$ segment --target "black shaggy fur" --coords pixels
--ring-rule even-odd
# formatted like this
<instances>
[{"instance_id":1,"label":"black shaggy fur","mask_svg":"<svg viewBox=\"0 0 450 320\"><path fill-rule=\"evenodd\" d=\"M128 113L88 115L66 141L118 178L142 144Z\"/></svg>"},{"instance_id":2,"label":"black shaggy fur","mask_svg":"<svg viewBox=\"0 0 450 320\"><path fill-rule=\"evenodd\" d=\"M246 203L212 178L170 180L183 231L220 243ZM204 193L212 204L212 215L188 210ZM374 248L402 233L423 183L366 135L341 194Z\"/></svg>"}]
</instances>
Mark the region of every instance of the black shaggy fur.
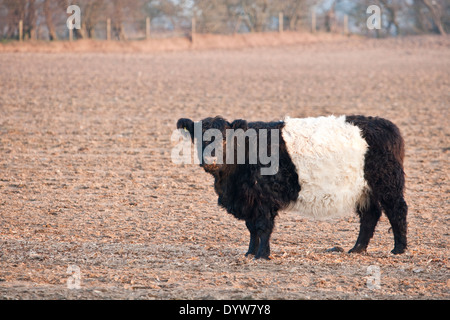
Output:
<instances>
[{"instance_id":1,"label":"black shaggy fur","mask_svg":"<svg viewBox=\"0 0 450 320\"><path fill-rule=\"evenodd\" d=\"M405 153L404 148L404 141L397 126L388 120L376 117L354 116L347 116L346 121L355 125L360 128L369 147L365 157L364 176L371 190L370 195L370 204L365 208L358 208L357 211L360 217L360 232L355 245L349 252L360 252L365 251L374 232L377 223L381 215L381 209L383 209L389 220L393 231L395 244L392 253L396 254L400 254L404 252L407 246L407 224L406 220L408 207L404 199L405 176L403 168L403 161Z\"/></svg>"},{"instance_id":2,"label":"black shaggy fur","mask_svg":"<svg viewBox=\"0 0 450 320\"><path fill-rule=\"evenodd\" d=\"M261 129L279 129L279 169L275 175L261 175L260 170L263 165L259 161L255 164L227 164L201 164L205 171L213 175L215 179L214 188L219 197L217 203L238 219L244 220L250 233L249 249L246 255L255 255L255 259L261 258L269 259L270 251L270 238L278 211L287 208L289 204L297 200L301 188L295 166L290 157L281 134L285 122L248 122L244 120L236 120L231 123L220 117L202 119L202 131L212 128L221 130L225 138L225 129L255 129L257 133ZM357 209L361 222L360 234L354 247L350 252L360 252L365 251L383 209L386 213L392 226L395 242L393 253L403 253L406 248L406 219L407 207L403 197L404 181L403 169L404 145L398 129L395 125L384 119L360 116L348 116L347 121L359 127L369 146L365 161L365 177L372 191L369 207ZM194 121L182 118L178 120L177 127L187 129L194 140ZM211 142L203 142L202 150ZM271 135L269 133L267 142L269 147ZM249 150L247 141L246 152ZM223 157L225 162L225 147Z\"/></svg>"}]
</instances>

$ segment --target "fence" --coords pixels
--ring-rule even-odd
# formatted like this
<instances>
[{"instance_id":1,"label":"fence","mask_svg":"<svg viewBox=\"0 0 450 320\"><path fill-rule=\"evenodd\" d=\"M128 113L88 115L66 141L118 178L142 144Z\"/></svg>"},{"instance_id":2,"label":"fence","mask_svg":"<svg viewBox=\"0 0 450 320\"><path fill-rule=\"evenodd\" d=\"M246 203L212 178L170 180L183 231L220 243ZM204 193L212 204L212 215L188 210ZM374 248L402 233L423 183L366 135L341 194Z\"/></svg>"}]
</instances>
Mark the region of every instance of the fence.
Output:
<instances>
[{"instance_id":1,"label":"fence","mask_svg":"<svg viewBox=\"0 0 450 320\"><path fill-rule=\"evenodd\" d=\"M193 41L196 33L203 34L207 33L230 34L258 32L278 32L291 31L316 32L320 31L349 34L349 22L347 14L341 19L330 19L326 16L318 15L313 11L311 13L297 16L295 24L280 11L277 16L269 17L264 25L258 25L250 21L250 17L246 15L241 15L231 18L222 18L214 17L210 19L204 16L180 19L176 22L160 17L153 19L146 17L142 19L122 19L119 24L111 18L97 21L94 26L89 27L82 23L80 29L68 29L66 23L55 26L55 39L70 41L87 38L101 40L139 40L178 37L186 37ZM25 32L23 19L17 22L17 29L10 33L10 38L21 41L28 40L50 40L50 34L47 26L41 22L37 24L33 33Z\"/></svg>"}]
</instances>

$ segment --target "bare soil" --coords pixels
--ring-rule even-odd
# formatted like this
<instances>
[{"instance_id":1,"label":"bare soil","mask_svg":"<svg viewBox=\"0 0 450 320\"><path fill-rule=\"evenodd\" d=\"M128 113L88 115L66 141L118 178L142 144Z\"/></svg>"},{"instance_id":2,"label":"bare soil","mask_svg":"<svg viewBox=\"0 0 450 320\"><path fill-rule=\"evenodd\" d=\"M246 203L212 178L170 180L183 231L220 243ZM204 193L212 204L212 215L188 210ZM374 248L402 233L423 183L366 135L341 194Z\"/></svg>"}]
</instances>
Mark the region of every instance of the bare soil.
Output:
<instances>
[{"instance_id":1,"label":"bare soil","mask_svg":"<svg viewBox=\"0 0 450 320\"><path fill-rule=\"evenodd\" d=\"M450 41L448 37L412 37L403 39L318 41L291 45L222 49L190 49L167 52L73 52L69 50L57 53L29 52L3 52L0 58L0 298L7 299L450 299L449 260L450 140L449 117L450 95ZM409 246L407 254L392 256L393 237L388 220L383 215L366 254L347 254L357 237L359 225L356 214L342 220L317 222L282 212L278 217L272 239L272 261L256 261L244 257L249 238L245 225L218 207L211 177L196 165L176 165L171 162L171 134L179 117L188 117L195 120L219 114L229 119L276 120L286 116L301 117L335 114L364 114L388 118L400 127L406 142L406 158ZM80 289L68 289L72 274L67 270L72 264L80 269ZM369 286L374 276L369 266L380 269L379 287ZM344 248L345 252L324 252L333 245Z\"/></svg>"}]
</instances>

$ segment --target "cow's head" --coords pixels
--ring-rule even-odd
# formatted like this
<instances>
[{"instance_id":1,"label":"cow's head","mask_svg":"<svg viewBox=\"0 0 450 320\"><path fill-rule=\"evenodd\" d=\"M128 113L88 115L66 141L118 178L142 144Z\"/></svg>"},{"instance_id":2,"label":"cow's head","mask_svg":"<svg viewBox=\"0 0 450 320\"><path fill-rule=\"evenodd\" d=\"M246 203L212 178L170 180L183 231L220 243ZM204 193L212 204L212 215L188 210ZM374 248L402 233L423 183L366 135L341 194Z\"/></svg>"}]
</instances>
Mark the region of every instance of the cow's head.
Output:
<instances>
[{"instance_id":1,"label":"cow's head","mask_svg":"<svg viewBox=\"0 0 450 320\"><path fill-rule=\"evenodd\" d=\"M177 128L182 129L190 135L193 144L197 138L198 148L201 148L201 154L202 160L200 165L208 172L213 174L224 168L226 164L226 145L227 129L240 129L247 130L247 121L243 120L236 120L231 123L226 120L223 117L217 116L213 118L209 117L197 122L192 121L191 119L183 118L179 119L177 123ZM219 143L221 146L219 149Z\"/></svg>"}]
</instances>

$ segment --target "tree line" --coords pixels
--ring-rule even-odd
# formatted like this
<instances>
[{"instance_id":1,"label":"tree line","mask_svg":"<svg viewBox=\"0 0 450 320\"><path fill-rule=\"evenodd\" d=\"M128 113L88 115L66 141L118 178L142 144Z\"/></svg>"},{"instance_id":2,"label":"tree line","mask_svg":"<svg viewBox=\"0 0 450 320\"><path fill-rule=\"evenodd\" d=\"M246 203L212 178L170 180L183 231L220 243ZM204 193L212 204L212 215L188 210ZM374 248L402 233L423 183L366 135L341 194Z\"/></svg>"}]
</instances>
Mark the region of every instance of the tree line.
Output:
<instances>
[{"instance_id":1,"label":"tree line","mask_svg":"<svg viewBox=\"0 0 450 320\"><path fill-rule=\"evenodd\" d=\"M282 22L284 30L311 31L311 19L318 20L313 23L320 32L340 32L345 18L349 32L378 37L432 33L445 35L450 29L450 0L362 0L358 1L344 0L129 0L0 0L0 39L19 39L19 22L21 22L23 39L42 39L51 41L68 38L68 30L65 23L69 15L66 10L69 5L78 5L81 10L81 29L75 31L77 38L85 38L100 39L104 38L106 19L110 20L113 39L124 40L131 34L138 38L145 30L147 21L151 21L152 32L162 34L189 33L195 18L195 32L226 34L235 33L276 31ZM378 5L381 10L382 29L369 31L365 23L368 17L366 10L371 5Z\"/></svg>"}]
</instances>

